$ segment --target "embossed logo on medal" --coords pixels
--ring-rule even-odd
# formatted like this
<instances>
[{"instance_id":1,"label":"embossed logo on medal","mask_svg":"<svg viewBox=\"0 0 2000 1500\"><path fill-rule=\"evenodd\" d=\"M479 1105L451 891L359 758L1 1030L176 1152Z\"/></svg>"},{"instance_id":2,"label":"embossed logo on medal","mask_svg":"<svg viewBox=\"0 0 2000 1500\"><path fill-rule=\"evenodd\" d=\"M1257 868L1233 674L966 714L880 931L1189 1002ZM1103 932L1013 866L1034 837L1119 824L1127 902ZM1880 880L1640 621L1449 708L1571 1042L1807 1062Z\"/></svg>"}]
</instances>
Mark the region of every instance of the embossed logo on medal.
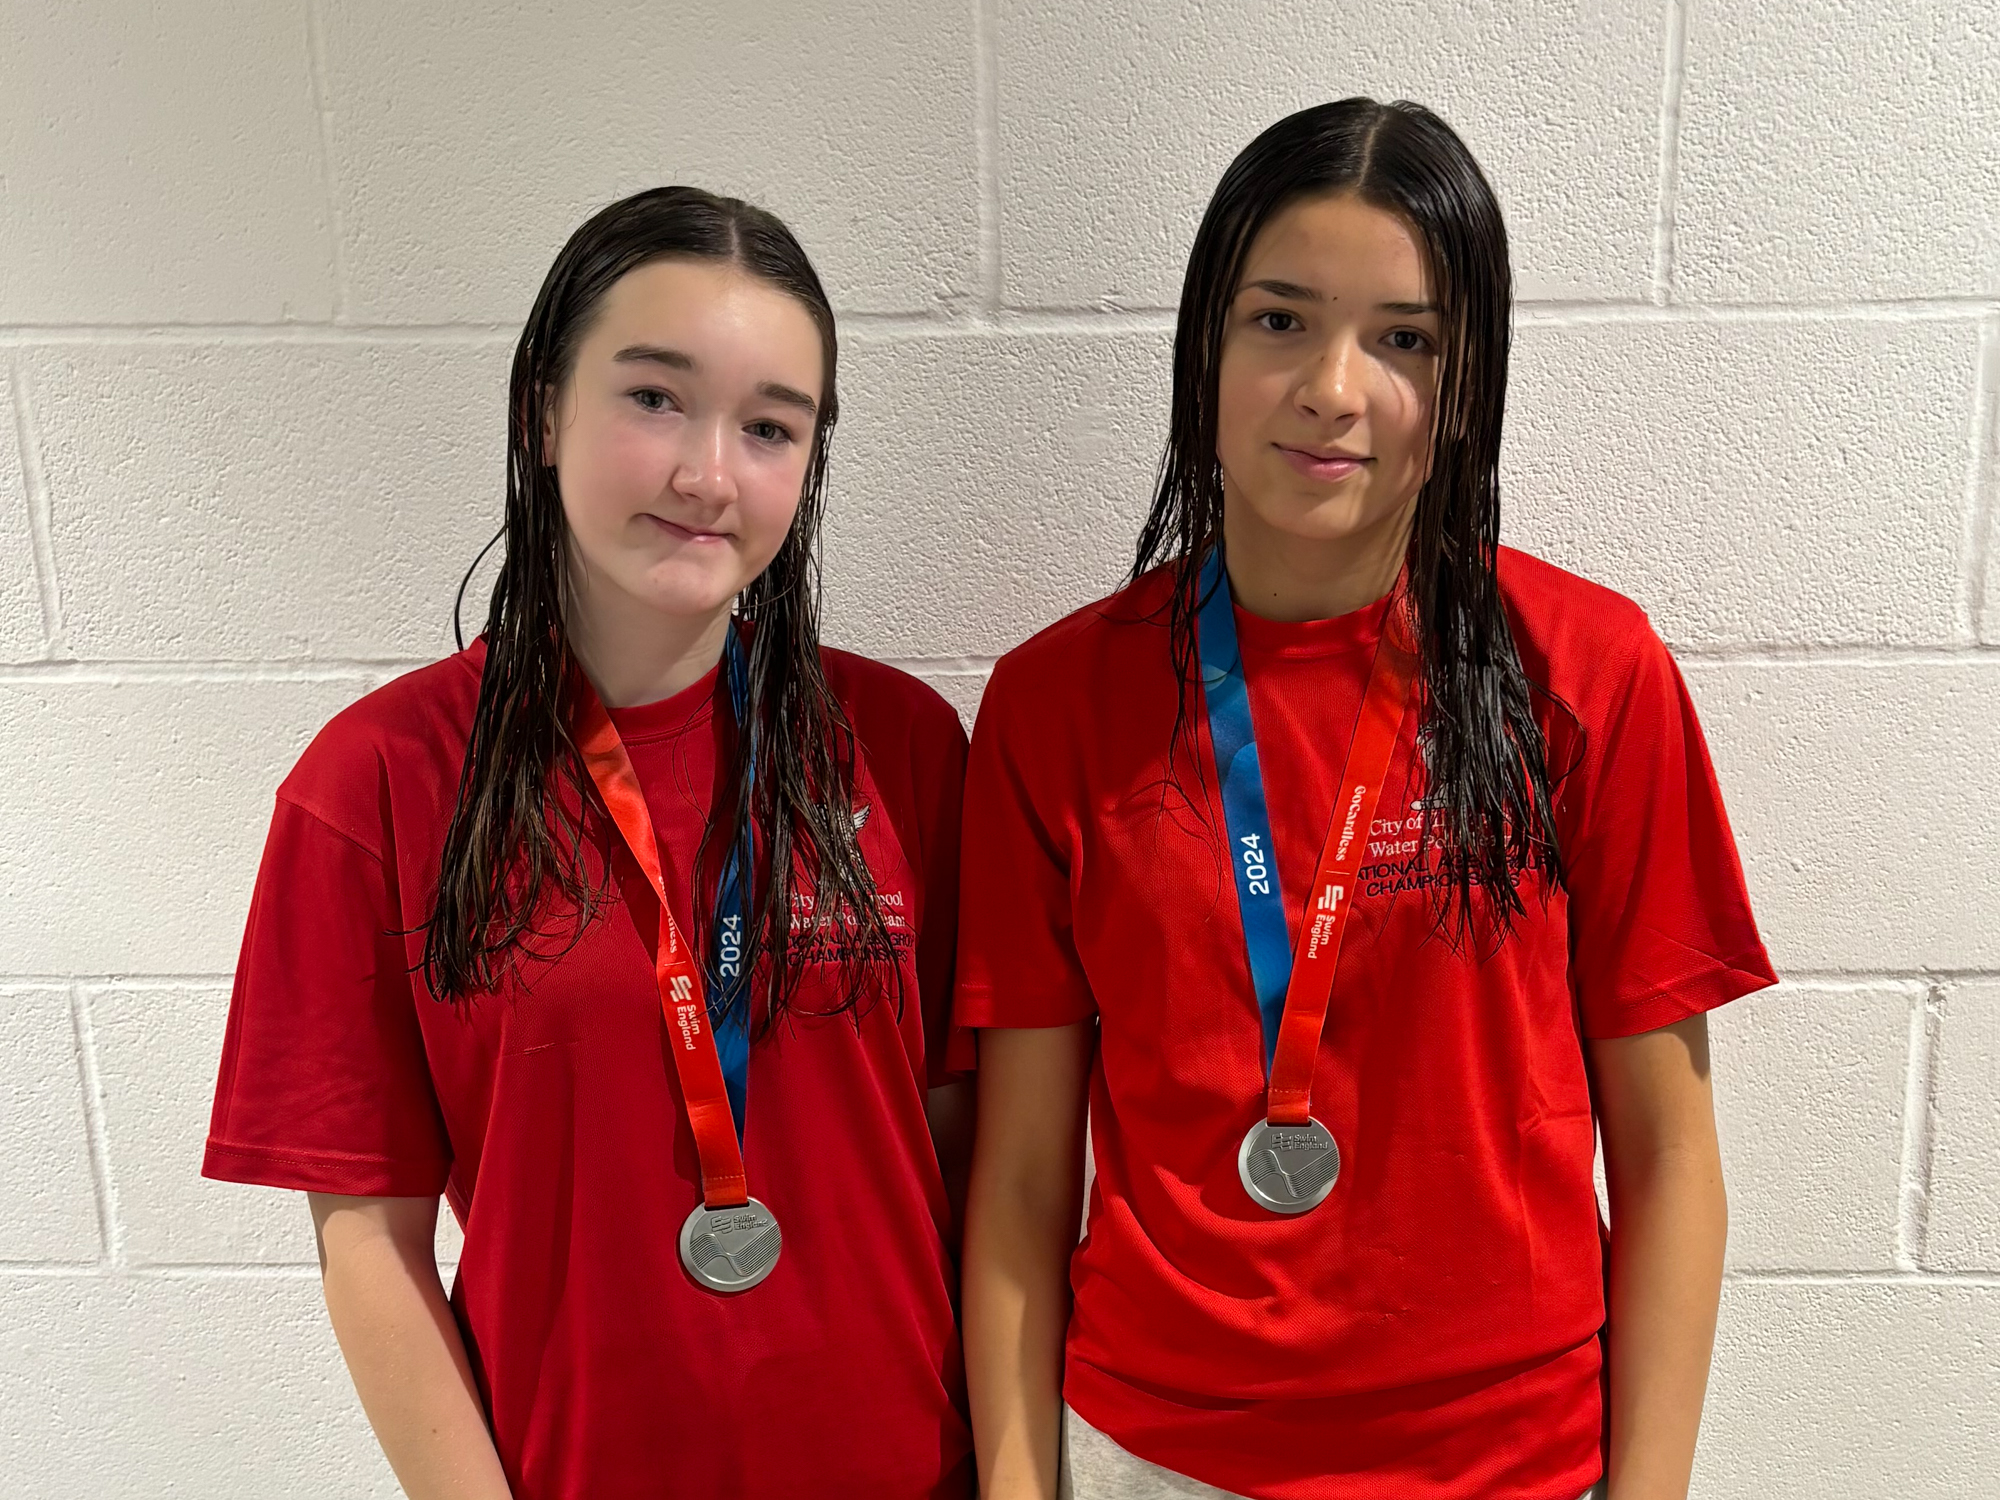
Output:
<instances>
[{"instance_id":1,"label":"embossed logo on medal","mask_svg":"<svg viewBox=\"0 0 2000 1500\"><path fill-rule=\"evenodd\" d=\"M1239 1177L1252 1200L1275 1213L1292 1214L1304 1212L1324 1201L1338 1177L1341 1156L1330 1132L1315 1119L1301 1126L1275 1124L1260 1119L1246 1135L1239 1151Z\"/></svg>"},{"instance_id":2,"label":"embossed logo on medal","mask_svg":"<svg viewBox=\"0 0 2000 1500\"><path fill-rule=\"evenodd\" d=\"M701 1284L720 1293L744 1291L759 1284L776 1265L782 1248L782 1232L773 1213L757 1199L751 1198L742 1205L714 1210L699 1204L684 1222L679 1238L680 1255L685 1268Z\"/></svg>"}]
</instances>

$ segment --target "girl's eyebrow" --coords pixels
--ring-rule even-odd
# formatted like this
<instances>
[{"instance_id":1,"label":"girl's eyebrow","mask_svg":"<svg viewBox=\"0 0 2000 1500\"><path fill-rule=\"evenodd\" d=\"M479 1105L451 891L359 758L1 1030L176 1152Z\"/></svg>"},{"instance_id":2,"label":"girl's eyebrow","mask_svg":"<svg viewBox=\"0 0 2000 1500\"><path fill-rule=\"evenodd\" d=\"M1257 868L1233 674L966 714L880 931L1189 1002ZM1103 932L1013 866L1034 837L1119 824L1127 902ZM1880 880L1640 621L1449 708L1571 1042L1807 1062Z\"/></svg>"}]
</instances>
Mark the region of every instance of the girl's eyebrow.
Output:
<instances>
[{"instance_id":1,"label":"girl's eyebrow","mask_svg":"<svg viewBox=\"0 0 2000 1500\"><path fill-rule=\"evenodd\" d=\"M1260 290L1283 299L1312 302L1325 300L1319 290L1299 284L1273 278L1267 278L1245 283L1239 290L1239 294L1254 290Z\"/></svg>"},{"instance_id":2,"label":"girl's eyebrow","mask_svg":"<svg viewBox=\"0 0 2000 1500\"><path fill-rule=\"evenodd\" d=\"M691 372L696 369L696 362L692 357L681 351L665 347L648 345L634 345L619 350L614 356L614 362L655 362L680 371Z\"/></svg>"},{"instance_id":3,"label":"girl's eyebrow","mask_svg":"<svg viewBox=\"0 0 2000 1500\"><path fill-rule=\"evenodd\" d=\"M652 362L680 371L692 373L698 369L697 363L690 355L675 349L649 345L634 345L619 350L613 357L615 362ZM817 415L817 401L800 390L781 383L767 381L758 384L758 394L767 399L801 408L809 414Z\"/></svg>"},{"instance_id":4,"label":"girl's eyebrow","mask_svg":"<svg viewBox=\"0 0 2000 1500\"><path fill-rule=\"evenodd\" d=\"M1316 303L1328 300L1321 292L1314 288L1280 279L1266 278L1246 283L1239 289L1239 294L1255 290L1265 292L1283 299ZM1377 304L1377 310L1409 316L1415 316L1434 313L1438 310L1435 304L1428 302L1390 301Z\"/></svg>"},{"instance_id":5,"label":"girl's eyebrow","mask_svg":"<svg viewBox=\"0 0 2000 1500\"><path fill-rule=\"evenodd\" d=\"M766 381L758 385L758 393L765 398L784 404L800 407L809 415L817 415L817 403L813 398L795 388L779 383Z\"/></svg>"}]
</instances>

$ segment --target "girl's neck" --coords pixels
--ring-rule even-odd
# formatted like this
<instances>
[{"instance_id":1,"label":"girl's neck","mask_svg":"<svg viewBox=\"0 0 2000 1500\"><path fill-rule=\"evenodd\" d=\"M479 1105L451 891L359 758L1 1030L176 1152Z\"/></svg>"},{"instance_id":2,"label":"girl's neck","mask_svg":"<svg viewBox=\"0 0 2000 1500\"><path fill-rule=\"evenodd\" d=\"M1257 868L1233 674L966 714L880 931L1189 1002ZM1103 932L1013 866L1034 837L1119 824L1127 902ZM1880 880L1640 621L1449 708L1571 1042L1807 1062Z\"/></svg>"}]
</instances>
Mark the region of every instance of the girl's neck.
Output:
<instances>
[{"instance_id":1,"label":"girl's neck","mask_svg":"<svg viewBox=\"0 0 2000 1500\"><path fill-rule=\"evenodd\" d=\"M611 590L600 587L590 599L573 594L567 624L570 647L607 708L617 708L666 700L701 680L720 661L730 620L730 606L699 616L667 616L627 598L609 597Z\"/></svg>"},{"instance_id":2,"label":"girl's neck","mask_svg":"<svg viewBox=\"0 0 2000 1500\"><path fill-rule=\"evenodd\" d=\"M1403 564L1414 508L1413 503L1350 536L1316 542L1263 525L1245 506L1225 505L1223 528L1227 569L1235 602L1253 614L1278 622L1301 622L1334 618L1356 611L1384 597L1393 586Z\"/></svg>"}]
</instances>

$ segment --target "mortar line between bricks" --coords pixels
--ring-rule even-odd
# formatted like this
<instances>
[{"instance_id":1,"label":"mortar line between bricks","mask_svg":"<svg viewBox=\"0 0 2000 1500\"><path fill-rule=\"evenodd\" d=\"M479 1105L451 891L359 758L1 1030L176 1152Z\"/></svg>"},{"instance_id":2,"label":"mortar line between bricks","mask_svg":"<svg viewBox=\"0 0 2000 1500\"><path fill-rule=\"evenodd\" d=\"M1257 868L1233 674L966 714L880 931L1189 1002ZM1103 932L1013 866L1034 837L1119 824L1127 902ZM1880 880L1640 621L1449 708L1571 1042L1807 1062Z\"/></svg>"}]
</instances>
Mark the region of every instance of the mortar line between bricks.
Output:
<instances>
[{"instance_id":1,"label":"mortar line between bricks","mask_svg":"<svg viewBox=\"0 0 2000 1500\"><path fill-rule=\"evenodd\" d=\"M1923 1271L1928 1251L1936 1085L1936 1064L1946 993L1943 984L1933 981L1912 1012L1904 1112L1904 1126L1898 1208L1897 1261L1901 1268L1912 1273Z\"/></svg>"},{"instance_id":2,"label":"mortar line between bricks","mask_svg":"<svg viewBox=\"0 0 2000 1500\"><path fill-rule=\"evenodd\" d=\"M329 268L333 284L333 323L345 324L349 309L343 221L335 156L333 124L329 100L321 0L307 0L305 10L308 81L317 123L330 248Z\"/></svg>"},{"instance_id":3,"label":"mortar line between bricks","mask_svg":"<svg viewBox=\"0 0 2000 1500\"><path fill-rule=\"evenodd\" d=\"M1724 1274L1725 1285L1932 1287L1965 1287L2000 1288L2000 1272L1934 1273L1756 1270L1731 1270Z\"/></svg>"},{"instance_id":4,"label":"mortar line between bricks","mask_svg":"<svg viewBox=\"0 0 2000 1500\"><path fill-rule=\"evenodd\" d=\"M341 323L290 320L260 323L0 324L0 348L122 344L283 344L376 346L387 344L511 345L519 336L518 326L475 323ZM1865 302L1791 303L1676 303L1666 306L1627 300L1555 300L1518 302L1514 309L1521 328L1730 323L1783 323L1959 321L2000 316L2000 298L1946 297ZM949 308L930 313L841 311L838 315L845 335L859 342L921 337L986 337L1010 333L1092 334L1173 332L1176 311L1157 307L997 307L989 310Z\"/></svg>"},{"instance_id":5,"label":"mortar line between bricks","mask_svg":"<svg viewBox=\"0 0 2000 1500\"><path fill-rule=\"evenodd\" d=\"M249 681L272 682L330 682L412 671L431 664L436 658L335 658L304 661L205 660L185 661L59 661L0 664L0 686L10 682L113 685L134 682ZM950 675L966 675L989 672L996 658L988 656L881 657L874 659L906 671Z\"/></svg>"},{"instance_id":6,"label":"mortar line between bricks","mask_svg":"<svg viewBox=\"0 0 2000 1500\"><path fill-rule=\"evenodd\" d=\"M69 990L73 1035L79 1057L88 1147L106 1267L121 1268L125 1265L123 1232L102 1107L102 1091L91 1010L82 985L72 982Z\"/></svg>"},{"instance_id":7,"label":"mortar line between bricks","mask_svg":"<svg viewBox=\"0 0 2000 1500\"><path fill-rule=\"evenodd\" d=\"M345 682L413 671L433 663L434 657L390 658L322 658L305 660L197 659L183 661L104 659L0 663L0 685L121 685L141 683L318 683ZM1795 645L1727 646L1672 644L1675 659L1690 667L1881 668L2000 663L2000 641L1934 646ZM992 671L998 656L979 654L950 656L879 656L874 659L900 670L937 675L976 675Z\"/></svg>"},{"instance_id":8,"label":"mortar line between bricks","mask_svg":"<svg viewBox=\"0 0 2000 1500\"><path fill-rule=\"evenodd\" d=\"M998 16L996 0L970 0L973 12L974 117L973 126L977 179L978 287L977 305L983 314L990 314L1001 305L1004 285L999 190Z\"/></svg>"},{"instance_id":9,"label":"mortar line between bricks","mask_svg":"<svg viewBox=\"0 0 2000 1500\"><path fill-rule=\"evenodd\" d=\"M1745 646L1730 645L1712 646L1669 643L1674 658L1685 665L1772 667L1899 667L2000 661L2000 644L1970 643L1931 646L1911 645L1877 646L1843 643L1830 645L1796 644Z\"/></svg>"},{"instance_id":10,"label":"mortar line between bricks","mask_svg":"<svg viewBox=\"0 0 2000 1500\"><path fill-rule=\"evenodd\" d=\"M52 504L34 422L27 373L18 360L8 362L8 376L32 556L43 623L43 655L52 656L60 650L63 627L60 589L53 547Z\"/></svg>"},{"instance_id":11,"label":"mortar line between bricks","mask_svg":"<svg viewBox=\"0 0 2000 1500\"><path fill-rule=\"evenodd\" d=\"M0 685L14 682L72 685L118 685L141 682L331 682L371 677L382 672L404 672L430 664L426 658L403 661L316 661L312 662L200 661L187 662L137 661L55 662L0 664Z\"/></svg>"},{"instance_id":12,"label":"mortar line between bricks","mask_svg":"<svg viewBox=\"0 0 2000 1500\"><path fill-rule=\"evenodd\" d=\"M1788 990L1806 988L1857 992L1894 986L1904 988L1914 1000L1936 985L2000 980L2000 968L1876 970L1860 969L1809 969L1786 966L1781 981ZM230 984L234 978L230 971L178 973L129 971L120 973L0 974L0 996L11 990L63 988L74 984L86 992L102 990L122 992Z\"/></svg>"},{"instance_id":13,"label":"mortar line between bricks","mask_svg":"<svg viewBox=\"0 0 2000 1500\"><path fill-rule=\"evenodd\" d=\"M884 665L915 674L946 675L977 675L990 672L997 658L989 656L929 657L878 657L874 659Z\"/></svg>"},{"instance_id":14,"label":"mortar line between bricks","mask_svg":"<svg viewBox=\"0 0 2000 1500\"><path fill-rule=\"evenodd\" d=\"M1982 641L1986 634L1985 602L1991 566L1991 535L2000 498L1995 492L2000 488L2000 321L1988 320L1981 328L1980 355L1975 376L1967 516L1966 558L1967 618L1972 641Z\"/></svg>"},{"instance_id":15,"label":"mortar line between bricks","mask_svg":"<svg viewBox=\"0 0 2000 1500\"><path fill-rule=\"evenodd\" d=\"M87 1279L128 1282L135 1281L232 1280L318 1280L319 1272L316 1264L196 1263L115 1266L74 1262L48 1261L0 1261L0 1277Z\"/></svg>"},{"instance_id":16,"label":"mortar line between bricks","mask_svg":"<svg viewBox=\"0 0 2000 1500\"><path fill-rule=\"evenodd\" d=\"M1788 969L1781 975L1780 983L1787 992L1805 989L1831 994L1877 995L1887 991L1899 992L1914 1002L1920 999L1935 981L1932 975L1915 972L1884 972L1876 974L1860 974L1849 972L1819 973ZM1772 990L1757 992L1768 996Z\"/></svg>"},{"instance_id":17,"label":"mortar line between bricks","mask_svg":"<svg viewBox=\"0 0 2000 1500\"><path fill-rule=\"evenodd\" d=\"M1935 984L1962 984L2000 978L2000 971L1989 968L1793 968L1787 963L1779 981L1788 986L1819 988L1861 988L1886 984L1907 984L1912 987L1912 996L1928 991Z\"/></svg>"},{"instance_id":18,"label":"mortar line between bricks","mask_svg":"<svg viewBox=\"0 0 2000 1500\"><path fill-rule=\"evenodd\" d=\"M1653 251L1653 299L1662 306L1672 303L1675 265L1680 140L1688 23L1688 0L1667 0L1665 15L1665 39L1659 134L1656 216Z\"/></svg>"},{"instance_id":19,"label":"mortar line between bricks","mask_svg":"<svg viewBox=\"0 0 2000 1500\"><path fill-rule=\"evenodd\" d=\"M40 989L76 987L81 991L113 990L123 992L232 983L233 976L229 971L202 973L137 973L38 975L0 975L0 996L13 989Z\"/></svg>"},{"instance_id":20,"label":"mortar line between bricks","mask_svg":"<svg viewBox=\"0 0 2000 1500\"><path fill-rule=\"evenodd\" d=\"M137 343L176 346L191 344L255 345L276 344L348 344L373 347L385 344L429 343L510 345L519 336L519 327L465 323L423 324L338 324L320 321L288 320L275 322L30 325L0 325L0 347L30 347Z\"/></svg>"}]
</instances>

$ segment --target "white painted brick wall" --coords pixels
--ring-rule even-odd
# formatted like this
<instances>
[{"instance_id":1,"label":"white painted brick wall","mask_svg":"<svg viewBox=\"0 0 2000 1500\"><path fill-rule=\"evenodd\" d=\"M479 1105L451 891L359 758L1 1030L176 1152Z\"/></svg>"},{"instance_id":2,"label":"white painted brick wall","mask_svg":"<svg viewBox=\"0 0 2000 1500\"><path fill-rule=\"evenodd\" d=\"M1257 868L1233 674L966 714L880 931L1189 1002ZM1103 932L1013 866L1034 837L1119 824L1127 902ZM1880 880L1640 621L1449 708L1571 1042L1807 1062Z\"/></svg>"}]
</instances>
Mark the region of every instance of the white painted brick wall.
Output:
<instances>
[{"instance_id":1,"label":"white painted brick wall","mask_svg":"<svg viewBox=\"0 0 2000 1500\"><path fill-rule=\"evenodd\" d=\"M993 655L1114 581L1129 551L1163 430L1171 313L1193 224L1226 157L1280 112L1354 90L1428 99L1458 123L1492 170L1509 212L1523 302L1508 447L1509 538L1634 594L1677 648L1708 724L1761 916L1787 984L1716 1019L1717 1092L1736 1226L1698 1500L1984 1497L2000 1471L2000 291L2000 27L1991 0L1616 0L1363 0L1344 6L1006 0L415 6L384 0L188 0L171 7L0 0L0 1066L0 1497L392 1495L321 1313L303 1204L195 1176L233 959L273 787L318 723L384 677L448 649L450 590L497 518L504 372L515 328L555 247L589 208L643 185L685 179L757 197L797 224L844 313L845 405L826 548L832 637L915 668L970 717Z\"/></svg>"}]
</instances>

